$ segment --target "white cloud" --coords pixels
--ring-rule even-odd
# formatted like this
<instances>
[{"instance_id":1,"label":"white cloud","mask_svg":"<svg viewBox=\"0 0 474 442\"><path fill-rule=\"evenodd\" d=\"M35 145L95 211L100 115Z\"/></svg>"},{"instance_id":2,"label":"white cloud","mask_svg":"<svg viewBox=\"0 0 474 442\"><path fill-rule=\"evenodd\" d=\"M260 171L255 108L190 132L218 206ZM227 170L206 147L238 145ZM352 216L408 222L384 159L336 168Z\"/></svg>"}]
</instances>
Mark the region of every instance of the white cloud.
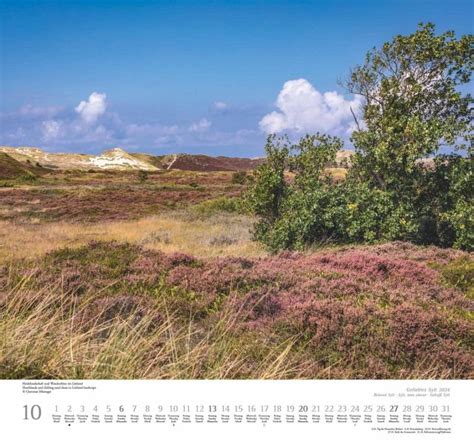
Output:
<instances>
[{"instance_id":1,"label":"white cloud","mask_svg":"<svg viewBox=\"0 0 474 442\"><path fill-rule=\"evenodd\" d=\"M43 135L43 139L46 140L50 140L54 139L58 137L61 129L62 123L59 121L53 120L49 120L47 121L43 121L41 125L41 130Z\"/></svg>"},{"instance_id":2,"label":"white cloud","mask_svg":"<svg viewBox=\"0 0 474 442\"><path fill-rule=\"evenodd\" d=\"M260 129L267 133L277 133L285 131L301 133L318 131L338 135L346 135L352 126L353 120L351 109L357 114L361 111L362 98L357 96L352 100L347 100L341 95L336 92L328 92L322 93L315 89L312 84L305 79L298 79L285 82L276 102L279 111L272 112L264 116L259 123Z\"/></svg>"},{"instance_id":3,"label":"white cloud","mask_svg":"<svg viewBox=\"0 0 474 442\"><path fill-rule=\"evenodd\" d=\"M205 118L203 118L197 122L192 123L189 127L189 131L192 132L204 132L208 130L211 126L213 124L208 120Z\"/></svg>"},{"instance_id":4,"label":"white cloud","mask_svg":"<svg viewBox=\"0 0 474 442\"><path fill-rule=\"evenodd\" d=\"M106 101L106 93L101 93L93 92L89 97L88 101L81 101L75 110L86 123L92 123L96 122L99 117L104 114L107 106Z\"/></svg>"},{"instance_id":5,"label":"white cloud","mask_svg":"<svg viewBox=\"0 0 474 442\"><path fill-rule=\"evenodd\" d=\"M217 101L213 103L213 105L214 109L219 110L225 110L229 108L229 105L226 103L222 101Z\"/></svg>"}]
</instances>

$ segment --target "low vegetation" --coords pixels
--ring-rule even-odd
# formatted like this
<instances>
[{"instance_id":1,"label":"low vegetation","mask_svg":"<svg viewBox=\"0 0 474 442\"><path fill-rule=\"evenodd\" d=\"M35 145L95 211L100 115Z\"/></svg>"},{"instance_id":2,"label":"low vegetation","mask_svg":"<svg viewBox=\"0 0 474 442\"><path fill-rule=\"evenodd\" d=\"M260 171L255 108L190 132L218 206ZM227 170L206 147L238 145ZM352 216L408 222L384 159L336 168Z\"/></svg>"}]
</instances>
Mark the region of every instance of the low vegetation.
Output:
<instances>
[{"instance_id":1,"label":"low vegetation","mask_svg":"<svg viewBox=\"0 0 474 442\"><path fill-rule=\"evenodd\" d=\"M2 152L0 152L0 187L5 187L17 184L34 182L38 177L45 173L44 169L35 165L30 162L26 163L22 163Z\"/></svg>"},{"instance_id":2,"label":"low vegetation","mask_svg":"<svg viewBox=\"0 0 474 442\"><path fill-rule=\"evenodd\" d=\"M212 256L241 256L254 257L266 254L261 245L253 241L250 232L254 219L246 215L223 213L216 213L209 217L196 213L191 209L180 211L168 211L161 214L134 220L100 222L83 224L65 221L42 223L17 223L9 221L0 221L0 264L12 260L41 256L56 249L67 246L72 247L84 246L92 240L124 241L143 246L145 249L160 250L170 253L182 251L199 257Z\"/></svg>"},{"instance_id":3,"label":"low vegetation","mask_svg":"<svg viewBox=\"0 0 474 442\"><path fill-rule=\"evenodd\" d=\"M472 375L474 367L470 351L474 332L469 315L474 303L463 289L440 285L443 271L454 260L469 260L460 252L395 243L371 248L343 248L308 254L287 253L259 259L241 258L198 259L186 254L165 254L128 244L112 242L94 242L85 247L59 249L39 259L12 263L0 267L1 310L0 377L7 378L373 378L464 378Z\"/></svg>"},{"instance_id":4,"label":"low vegetation","mask_svg":"<svg viewBox=\"0 0 474 442\"><path fill-rule=\"evenodd\" d=\"M196 214L207 216L214 216L220 213L236 213L245 214L247 209L246 210L245 202L240 198L219 197L215 199L207 200L193 206L192 209Z\"/></svg>"},{"instance_id":5,"label":"low vegetation","mask_svg":"<svg viewBox=\"0 0 474 442\"><path fill-rule=\"evenodd\" d=\"M26 187L5 188L0 190L0 220L7 220L27 222L47 222L62 221L90 223L104 221L128 220L161 213L174 209L184 208L197 203L222 197L239 197L242 193L242 186L230 184L230 175L212 177L212 182L208 174L204 177L174 172L171 178L167 176L161 179L161 175L152 178L149 173L145 180L137 179L135 173L128 174L129 182L122 182L120 173L116 182L111 181L110 173L105 174L103 180L96 174L86 174L92 178L89 182L81 174L82 184L69 181L70 174L66 174L52 186L39 183Z\"/></svg>"}]
</instances>

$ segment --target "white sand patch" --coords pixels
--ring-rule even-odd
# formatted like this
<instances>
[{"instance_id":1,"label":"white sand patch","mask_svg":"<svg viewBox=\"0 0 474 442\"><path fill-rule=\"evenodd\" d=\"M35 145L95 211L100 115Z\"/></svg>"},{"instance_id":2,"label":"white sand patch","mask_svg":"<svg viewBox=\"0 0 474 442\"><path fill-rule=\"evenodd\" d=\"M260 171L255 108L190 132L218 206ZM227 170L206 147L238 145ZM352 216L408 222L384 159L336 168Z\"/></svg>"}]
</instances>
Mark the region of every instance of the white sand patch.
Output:
<instances>
[{"instance_id":1,"label":"white sand patch","mask_svg":"<svg viewBox=\"0 0 474 442\"><path fill-rule=\"evenodd\" d=\"M103 169L135 169L152 171L157 169L156 167L134 158L124 151L122 149L116 148L103 153L102 155L89 158L89 163L96 167Z\"/></svg>"}]
</instances>

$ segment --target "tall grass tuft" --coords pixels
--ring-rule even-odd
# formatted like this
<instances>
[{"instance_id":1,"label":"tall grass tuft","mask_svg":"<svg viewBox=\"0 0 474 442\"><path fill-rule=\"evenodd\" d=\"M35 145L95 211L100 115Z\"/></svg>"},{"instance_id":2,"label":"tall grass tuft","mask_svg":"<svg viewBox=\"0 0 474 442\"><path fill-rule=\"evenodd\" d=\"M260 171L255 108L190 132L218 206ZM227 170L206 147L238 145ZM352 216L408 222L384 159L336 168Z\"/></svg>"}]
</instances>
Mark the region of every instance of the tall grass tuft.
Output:
<instances>
[{"instance_id":1,"label":"tall grass tuft","mask_svg":"<svg viewBox=\"0 0 474 442\"><path fill-rule=\"evenodd\" d=\"M238 340L231 329L237 318L228 311L222 313L212 327L205 329L191 315L185 320L170 308L165 299L159 300L145 312L138 304L129 310L125 304L116 312L107 302L92 314L90 306L100 295L88 294L79 300L61 289L60 284L51 285L41 290L26 289L27 280L22 280L0 299L0 379L37 379L42 378L65 379L184 379L262 378L269 379L304 376L305 364L292 360L290 353L292 341L273 347L259 348L260 355L256 358L253 343Z\"/></svg>"}]
</instances>

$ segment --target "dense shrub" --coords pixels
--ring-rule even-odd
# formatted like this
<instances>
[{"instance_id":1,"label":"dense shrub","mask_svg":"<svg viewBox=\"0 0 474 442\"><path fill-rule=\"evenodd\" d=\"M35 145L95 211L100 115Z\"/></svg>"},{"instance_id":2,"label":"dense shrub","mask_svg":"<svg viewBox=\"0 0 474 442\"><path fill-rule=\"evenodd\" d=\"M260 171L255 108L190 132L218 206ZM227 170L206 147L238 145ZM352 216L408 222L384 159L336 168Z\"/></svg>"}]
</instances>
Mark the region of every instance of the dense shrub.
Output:
<instances>
[{"instance_id":1,"label":"dense shrub","mask_svg":"<svg viewBox=\"0 0 474 442\"><path fill-rule=\"evenodd\" d=\"M286 138L269 137L266 148L268 161L256 170L254 182L247 195L248 206L259 218L254 230L255 238L274 250L289 248L301 249L309 245L331 242L338 243L349 243L406 240L421 244L428 244L472 250L474 245L474 206L471 193L474 186L472 167L472 158L466 158L459 155L440 155L434 159L432 167L417 165L417 182L410 193L404 194L375 186L357 176L357 170L352 170L346 180L336 182L323 173L323 169L334 157L341 143L337 138L317 134L302 138L298 144L292 146Z\"/></svg>"},{"instance_id":2,"label":"dense shrub","mask_svg":"<svg viewBox=\"0 0 474 442\"><path fill-rule=\"evenodd\" d=\"M274 250L289 248L301 249L309 245L318 245L330 242L336 243L371 242L382 240L413 240L418 227L410 202L397 204L393 194L388 191L372 187L368 184L351 178L341 182L336 182L323 173L325 166L335 159L336 154L342 143L336 138L318 134L313 136L306 136L296 145L290 145L286 138L269 137L266 148L268 161L256 171L255 181L247 195L249 206L259 218L254 230L255 238Z\"/></svg>"}]
</instances>

